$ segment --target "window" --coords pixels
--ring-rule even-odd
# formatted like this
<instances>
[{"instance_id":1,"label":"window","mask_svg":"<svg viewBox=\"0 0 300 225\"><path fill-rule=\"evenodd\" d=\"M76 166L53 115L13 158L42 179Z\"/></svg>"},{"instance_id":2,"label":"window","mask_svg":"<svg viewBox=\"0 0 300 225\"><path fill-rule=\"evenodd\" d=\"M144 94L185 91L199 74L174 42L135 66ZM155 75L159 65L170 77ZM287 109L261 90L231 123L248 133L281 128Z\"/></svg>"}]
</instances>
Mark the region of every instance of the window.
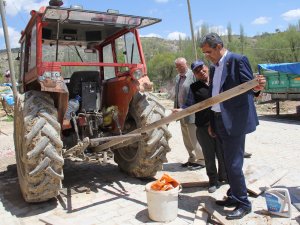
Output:
<instances>
[{"instance_id":1,"label":"window","mask_svg":"<svg viewBox=\"0 0 300 225\"><path fill-rule=\"evenodd\" d=\"M138 48L137 44L136 39L133 33L132 34L131 32L124 35L125 46L127 55L126 60L127 58L127 63L133 64L137 64L141 63L140 57L139 55Z\"/></svg>"},{"instance_id":2,"label":"window","mask_svg":"<svg viewBox=\"0 0 300 225\"><path fill-rule=\"evenodd\" d=\"M112 48L111 43L103 48L103 62L106 63L114 63L113 58ZM104 67L104 78L105 80L110 79L116 77L115 72L115 68L113 67Z\"/></svg>"},{"instance_id":3,"label":"window","mask_svg":"<svg viewBox=\"0 0 300 225\"><path fill-rule=\"evenodd\" d=\"M32 29L31 36L30 51L29 70L35 67L36 65L36 25L35 23Z\"/></svg>"},{"instance_id":4,"label":"window","mask_svg":"<svg viewBox=\"0 0 300 225\"><path fill-rule=\"evenodd\" d=\"M57 61L60 62L78 62L79 65L82 62L99 62L98 50L92 53L87 53L84 51L85 47L83 45L82 47L74 45L60 45L59 43L58 50ZM97 66L66 66L62 67L62 76L65 78L70 78L71 75L76 71L99 71L99 67ZM42 51L42 58L43 62L55 62L56 60L56 44L43 44Z\"/></svg>"}]
</instances>

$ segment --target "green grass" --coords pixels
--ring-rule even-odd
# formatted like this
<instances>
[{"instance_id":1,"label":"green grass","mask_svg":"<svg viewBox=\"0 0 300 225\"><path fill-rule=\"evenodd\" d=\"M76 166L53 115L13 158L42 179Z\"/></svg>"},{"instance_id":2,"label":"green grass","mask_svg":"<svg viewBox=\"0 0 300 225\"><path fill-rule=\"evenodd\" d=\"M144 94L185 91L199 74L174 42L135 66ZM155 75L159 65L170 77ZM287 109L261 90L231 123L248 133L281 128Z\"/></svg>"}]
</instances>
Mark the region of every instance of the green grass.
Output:
<instances>
[{"instance_id":1,"label":"green grass","mask_svg":"<svg viewBox=\"0 0 300 225\"><path fill-rule=\"evenodd\" d=\"M5 119L2 121L9 122L13 122L14 121L14 117L11 115L7 115Z\"/></svg>"}]
</instances>

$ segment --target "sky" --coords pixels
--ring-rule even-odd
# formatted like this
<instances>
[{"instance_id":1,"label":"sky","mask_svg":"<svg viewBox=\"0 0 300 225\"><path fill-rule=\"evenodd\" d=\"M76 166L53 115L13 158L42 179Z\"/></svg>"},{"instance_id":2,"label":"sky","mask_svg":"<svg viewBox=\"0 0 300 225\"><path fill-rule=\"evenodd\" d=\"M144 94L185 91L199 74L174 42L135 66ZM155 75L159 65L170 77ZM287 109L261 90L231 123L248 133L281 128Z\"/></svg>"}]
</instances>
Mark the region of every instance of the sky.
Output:
<instances>
[{"instance_id":1,"label":"sky","mask_svg":"<svg viewBox=\"0 0 300 225\"><path fill-rule=\"evenodd\" d=\"M233 34L239 34L241 25L246 36L252 36L261 34L265 32L274 33L276 29L284 32L290 24L296 25L300 19L300 2L297 0L250 0L246 1L236 0L216 0L212 1L196 0L189 0L190 2L194 33L196 33L203 23L210 27L212 32L216 32L222 35L227 33L227 27L230 22ZM64 4L63 7L69 7L72 5L81 5L85 9L105 12L109 9L115 9L124 14L159 18L163 21L140 30L140 35L149 37L151 36L174 40L174 39L191 37L191 33L187 2L187 0L84 0L63 0ZM10 47L19 47L20 32L24 29L30 17L30 10L37 10L42 6L47 6L50 0L6 0L5 12L5 16L8 27L8 31L10 39ZM0 27L0 49L6 49L1 20Z\"/></svg>"}]
</instances>

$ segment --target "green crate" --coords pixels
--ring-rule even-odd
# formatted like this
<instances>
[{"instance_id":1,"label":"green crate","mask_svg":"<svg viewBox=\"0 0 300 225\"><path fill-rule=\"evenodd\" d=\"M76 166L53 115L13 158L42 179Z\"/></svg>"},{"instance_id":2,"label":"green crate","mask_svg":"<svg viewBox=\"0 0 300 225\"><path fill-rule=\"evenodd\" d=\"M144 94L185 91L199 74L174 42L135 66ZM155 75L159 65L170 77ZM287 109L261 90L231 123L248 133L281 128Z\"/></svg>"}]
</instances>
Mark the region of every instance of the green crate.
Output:
<instances>
[{"instance_id":1,"label":"green crate","mask_svg":"<svg viewBox=\"0 0 300 225\"><path fill-rule=\"evenodd\" d=\"M300 93L300 75L291 74L270 70L262 70L261 72L266 78L266 82L267 80L266 86L264 92L269 93Z\"/></svg>"}]
</instances>

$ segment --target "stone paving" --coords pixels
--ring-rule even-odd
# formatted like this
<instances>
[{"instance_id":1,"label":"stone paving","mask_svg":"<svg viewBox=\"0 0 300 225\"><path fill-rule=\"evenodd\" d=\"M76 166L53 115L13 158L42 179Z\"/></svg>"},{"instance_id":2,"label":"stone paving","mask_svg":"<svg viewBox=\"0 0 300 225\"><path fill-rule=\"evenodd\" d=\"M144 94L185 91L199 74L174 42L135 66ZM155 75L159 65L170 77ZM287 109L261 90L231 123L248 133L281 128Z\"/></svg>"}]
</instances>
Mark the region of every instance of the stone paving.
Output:
<instances>
[{"instance_id":1,"label":"stone paving","mask_svg":"<svg viewBox=\"0 0 300 225\"><path fill-rule=\"evenodd\" d=\"M129 177L120 171L115 163L110 160L106 165L75 163L66 163L64 170L65 177L62 190L59 197L44 203L34 204L25 203L22 198L18 184L16 167L13 155L6 149L0 160L0 225L18 225L47 224L42 220L51 219L55 224L90 225L95 224L112 225L157 224L180 225L193 224L195 213L202 196L209 196L216 199L221 199L229 186L224 185L213 194L209 194L206 188L195 187L191 188L184 188L179 195L178 218L168 223L162 223L151 221L148 215L145 185L152 180L142 180ZM267 165L273 168L284 168L289 169L288 175L275 185L288 187L291 193L299 193L300 179L299 175L300 141L299 137L300 129L300 122L292 122L285 120L280 120L275 123L266 117L261 117L259 126L257 131L248 137L246 145L247 151L253 154L250 159L245 159L245 166L250 165L262 166ZM206 179L205 170L191 171L181 168L180 163L185 162L188 157L183 145L178 122L173 122L168 126L173 136L170 141L171 151L168 155L169 162L164 165L164 170L157 175L159 176L165 171L175 176L179 174L183 176L197 176ZM300 224L299 212L293 207L292 219L264 215L263 211L266 207L264 199L261 195L257 198L249 197L253 204L253 210L251 214L247 215L243 221L234 221L234 224ZM227 210L216 207L219 213L224 214ZM12 139L12 135L5 137ZM211 221L212 225L216 223Z\"/></svg>"}]
</instances>

